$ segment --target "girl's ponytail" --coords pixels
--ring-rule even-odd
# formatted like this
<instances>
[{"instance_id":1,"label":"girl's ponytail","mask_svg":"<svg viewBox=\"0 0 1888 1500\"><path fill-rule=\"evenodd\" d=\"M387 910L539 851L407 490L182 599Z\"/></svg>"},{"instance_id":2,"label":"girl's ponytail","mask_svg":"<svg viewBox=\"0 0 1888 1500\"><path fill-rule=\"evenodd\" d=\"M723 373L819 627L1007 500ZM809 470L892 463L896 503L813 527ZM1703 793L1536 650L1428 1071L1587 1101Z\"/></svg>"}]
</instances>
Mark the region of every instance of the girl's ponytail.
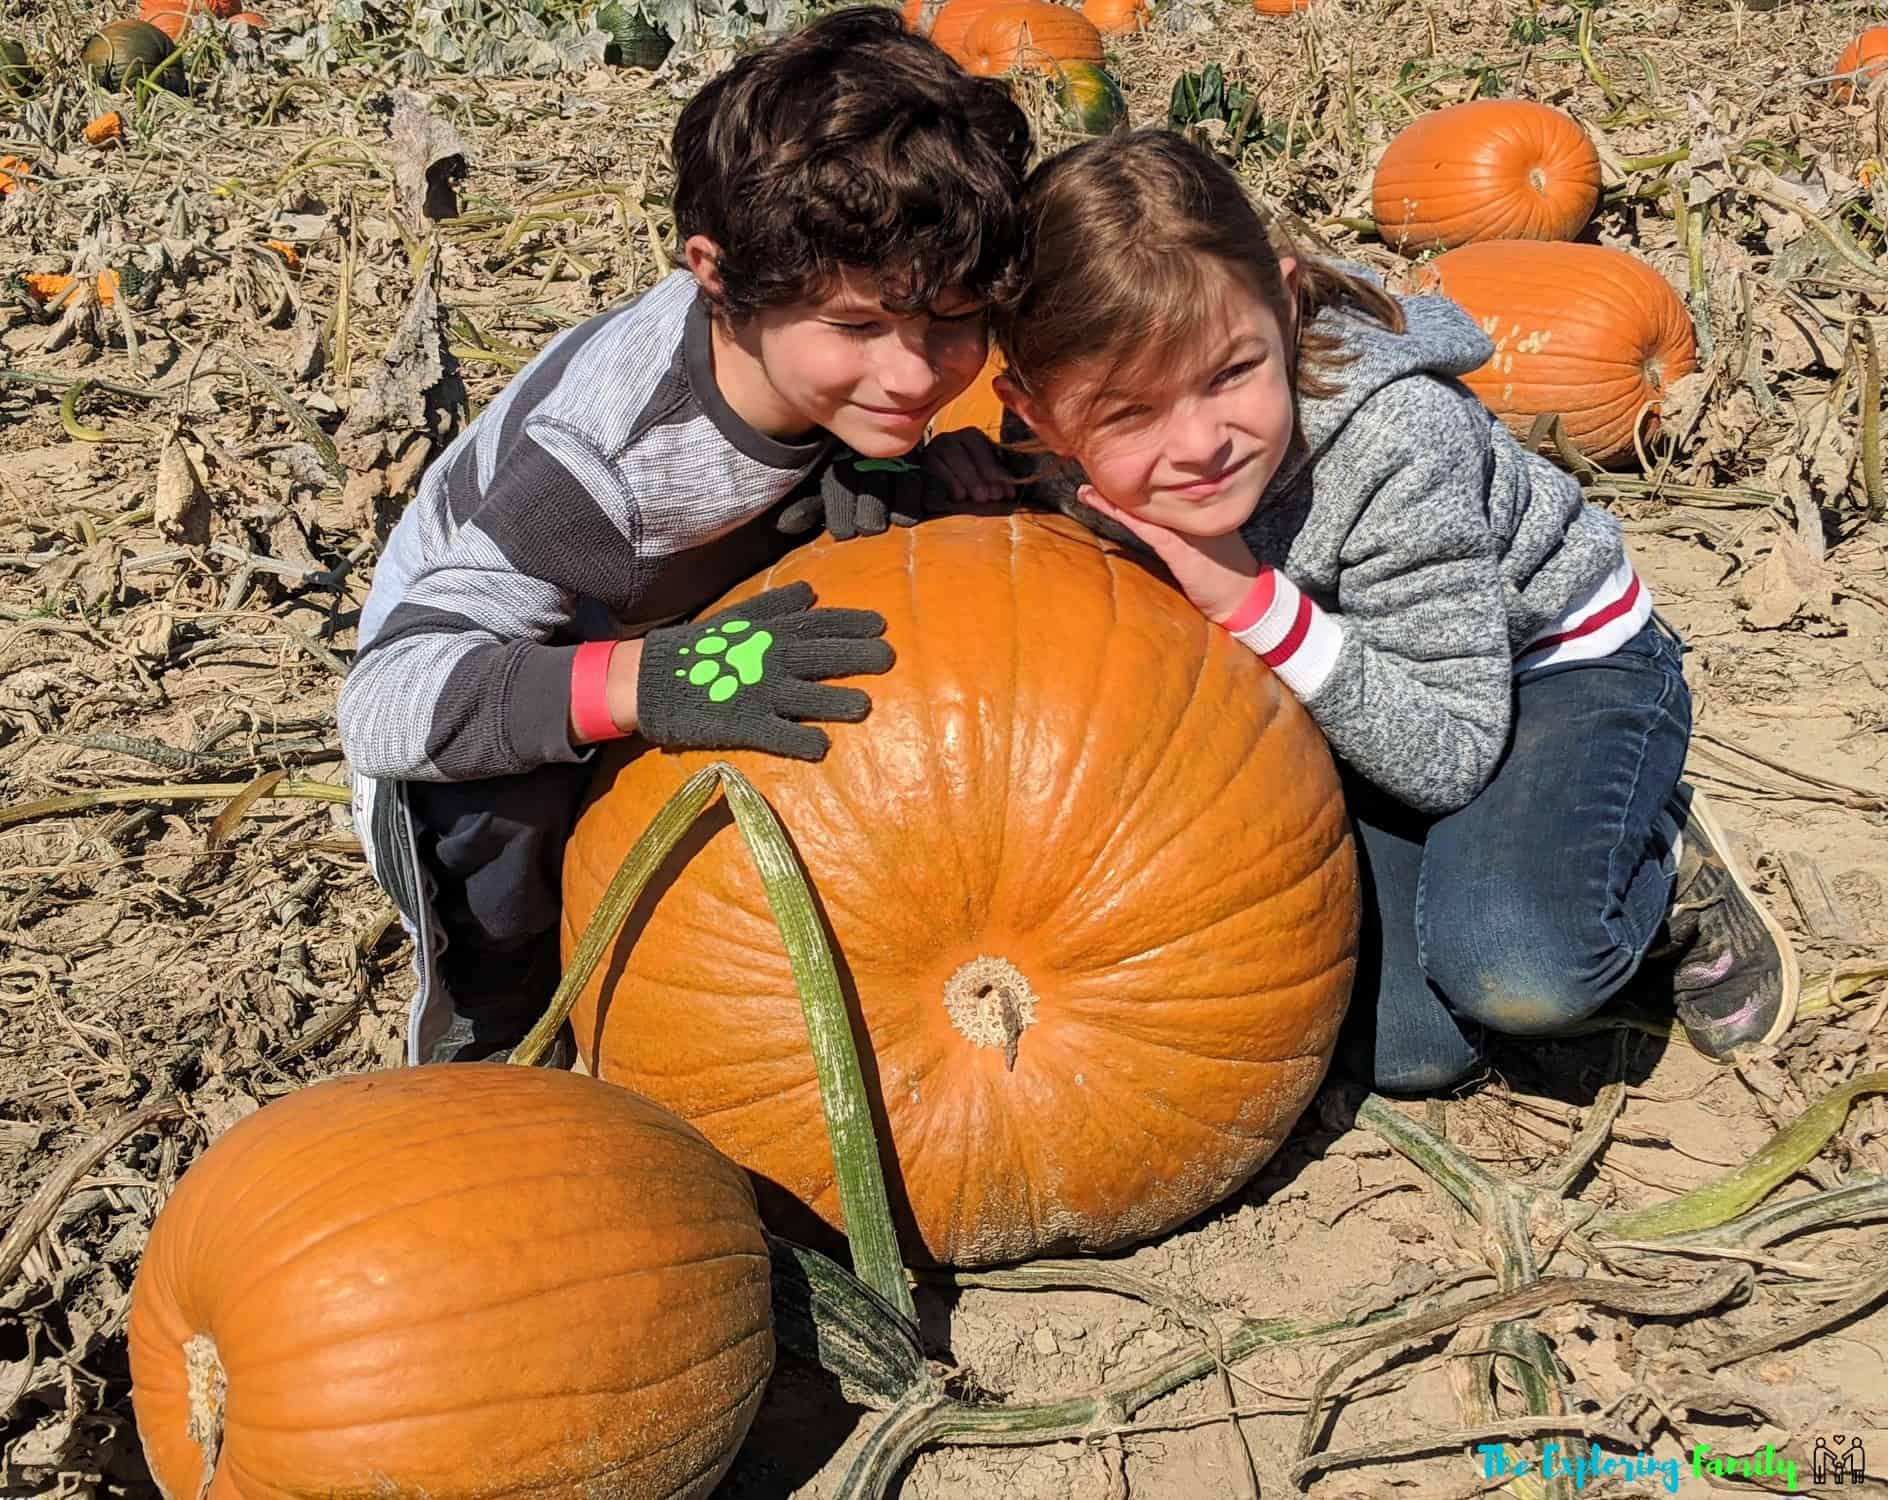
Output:
<instances>
[{"instance_id":1,"label":"girl's ponytail","mask_svg":"<svg viewBox=\"0 0 1888 1500\"><path fill-rule=\"evenodd\" d=\"M1315 327L1316 316L1323 310L1348 304L1394 333L1403 333L1406 319L1398 300L1380 286L1327 260L1298 254L1296 380L1298 391L1315 398L1329 398L1343 389L1341 383L1329 377L1349 364L1355 355L1345 350L1341 333ZM1297 254L1276 227L1271 236L1280 254Z\"/></svg>"}]
</instances>

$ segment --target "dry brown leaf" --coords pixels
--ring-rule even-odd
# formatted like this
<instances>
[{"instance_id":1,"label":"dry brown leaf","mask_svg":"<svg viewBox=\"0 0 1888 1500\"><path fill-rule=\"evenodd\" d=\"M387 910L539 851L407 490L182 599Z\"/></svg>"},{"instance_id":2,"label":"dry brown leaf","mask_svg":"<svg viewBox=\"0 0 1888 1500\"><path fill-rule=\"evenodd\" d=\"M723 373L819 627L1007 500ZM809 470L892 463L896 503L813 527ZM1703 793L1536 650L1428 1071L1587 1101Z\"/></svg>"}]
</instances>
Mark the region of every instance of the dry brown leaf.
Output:
<instances>
[{"instance_id":1,"label":"dry brown leaf","mask_svg":"<svg viewBox=\"0 0 1888 1500\"><path fill-rule=\"evenodd\" d=\"M165 444L158 462L153 499L154 520L160 533L169 540L187 545L204 545L210 538L210 504L197 467L181 439L174 437Z\"/></svg>"},{"instance_id":2,"label":"dry brown leaf","mask_svg":"<svg viewBox=\"0 0 1888 1500\"><path fill-rule=\"evenodd\" d=\"M453 124L434 115L425 96L406 88L395 89L390 148L394 175L396 212L408 236L417 241L426 238L430 221L457 217L458 207L455 184L467 167L467 149Z\"/></svg>"},{"instance_id":3,"label":"dry brown leaf","mask_svg":"<svg viewBox=\"0 0 1888 1500\"><path fill-rule=\"evenodd\" d=\"M1781 533L1761 563L1741 576L1733 600L1745 610L1746 627L1758 630L1778 629L1801 617L1806 621L1835 622L1832 586L1825 569L1792 533Z\"/></svg>"}]
</instances>

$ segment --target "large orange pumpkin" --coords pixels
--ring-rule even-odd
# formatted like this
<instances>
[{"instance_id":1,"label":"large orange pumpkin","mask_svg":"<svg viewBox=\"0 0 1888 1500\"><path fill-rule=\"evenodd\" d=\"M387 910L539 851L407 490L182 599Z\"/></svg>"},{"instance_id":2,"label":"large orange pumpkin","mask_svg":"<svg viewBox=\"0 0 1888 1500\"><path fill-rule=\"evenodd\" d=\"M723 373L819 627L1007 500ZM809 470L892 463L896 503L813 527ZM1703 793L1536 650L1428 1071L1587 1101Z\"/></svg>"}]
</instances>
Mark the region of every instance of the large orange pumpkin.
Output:
<instances>
[{"instance_id":1,"label":"large orange pumpkin","mask_svg":"<svg viewBox=\"0 0 1888 1500\"><path fill-rule=\"evenodd\" d=\"M1373 180L1373 214L1383 242L1407 254L1493 239L1571 240L1585 225L1599 202L1601 178L1599 157L1585 130L1564 111L1529 101L1489 99L1453 105L1421 116L1399 134L1381 159Z\"/></svg>"},{"instance_id":2,"label":"large orange pumpkin","mask_svg":"<svg viewBox=\"0 0 1888 1500\"><path fill-rule=\"evenodd\" d=\"M343 1077L282 1098L228 1130L192 1167L157 1218L133 1288L128 1337L136 1423L154 1479L168 1500L205 1495L211 1500L338 1496L706 1496L729 1465L758 1405L774 1359L769 1258L748 1179L689 1127L641 1097L565 1073L476 1063Z\"/></svg>"},{"instance_id":3,"label":"large orange pumpkin","mask_svg":"<svg viewBox=\"0 0 1888 1500\"><path fill-rule=\"evenodd\" d=\"M1567 436L1588 456L1602 463L1633 453L1635 426L1643 419L1655 427L1659 397L1672 382L1696 369L1695 339L1690 317L1674 289L1653 267L1623 251L1592 245L1517 240L1484 242L1451 250L1418 270L1418 286L1442 291L1465 309L1497 343L1493 358L1463 379L1517 434L1525 435L1539 415L1559 413Z\"/></svg>"},{"instance_id":4,"label":"large orange pumpkin","mask_svg":"<svg viewBox=\"0 0 1888 1500\"><path fill-rule=\"evenodd\" d=\"M1102 63L1104 47L1098 30L1078 10L1046 0L1010 0L987 7L966 29L954 55L973 75L998 76L1018 70L1053 73L1064 62ZM943 29L945 17L940 15L938 29Z\"/></svg>"},{"instance_id":5,"label":"large orange pumpkin","mask_svg":"<svg viewBox=\"0 0 1888 1500\"><path fill-rule=\"evenodd\" d=\"M993 441L999 440L1005 408L994 390L994 379L1005 368L1001 352L992 344L986 363L972 385L938 412L931 424L932 434L939 434L966 429L979 429Z\"/></svg>"},{"instance_id":6,"label":"large orange pumpkin","mask_svg":"<svg viewBox=\"0 0 1888 1500\"><path fill-rule=\"evenodd\" d=\"M885 1147L889 1194L907 1257L974 1266L1073 1248L1097 1252L1167 1231L1231 1193L1274 1153L1322 1080L1354 976L1359 896L1354 852L1332 757L1308 715L1256 657L1130 556L1059 516L947 516L883 535L798 549L734 596L805 578L822 603L881 610L898 661L888 674L858 680L874 703L864 723L831 725L832 749L818 764L744 752L726 755L775 807L807 869L832 937ZM792 1234L841 1217L795 982L749 855L725 818L691 839L641 904L572 1015L579 1049L592 1071L668 1104L759 1178L762 1212ZM683 780L717 756L638 750L632 741L606 755L565 857L566 952L628 848Z\"/></svg>"},{"instance_id":7,"label":"large orange pumpkin","mask_svg":"<svg viewBox=\"0 0 1888 1500\"><path fill-rule=\"evenodd\" d=\"M1861 72L1860 80L1853 81L1840 79L1833 85L1837 102L1850 103L1858 93L1857 82L1863 90L1870 81L1888 66L1888 26L1868 28L1858 35L1839 56L1834 72L1839 75Z\"/></svg>"}]
</instances>

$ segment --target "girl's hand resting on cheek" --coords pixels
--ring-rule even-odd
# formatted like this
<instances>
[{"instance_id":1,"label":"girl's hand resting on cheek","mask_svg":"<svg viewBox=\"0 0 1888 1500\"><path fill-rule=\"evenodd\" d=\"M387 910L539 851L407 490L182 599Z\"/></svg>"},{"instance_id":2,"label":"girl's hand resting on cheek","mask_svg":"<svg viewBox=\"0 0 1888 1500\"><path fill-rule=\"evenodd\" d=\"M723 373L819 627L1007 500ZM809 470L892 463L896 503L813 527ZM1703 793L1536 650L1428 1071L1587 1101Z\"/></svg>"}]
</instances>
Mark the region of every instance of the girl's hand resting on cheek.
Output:
<instances>
[{"instance_id":1,"label":"girl's hand resting on cheek","mask_svg":"<svg viewBox=\"0 0 1888 1500\"><path fill-rule=\"evenodd\" d=\"M1236 531L1213 537L1195 537L1143 519L1109 502L1090 484L1082 485L1077 496L1085 504L1119 523L1147 544L1164 563L1191 601L1209 621L1222 625L1246 601L1261 570L1251 550Z\"/></svg>"},{"instance_id":2,"label":"girl's hand resting on cheek","mask_svg":"<svg viewBox=\"0 0 1888 1500\"><path fill-rule=\"evenodd\" d=\"M925 473L943 485L952 503L993 503L1009 499L1020 481L1005 469L999 451L983 431L973 428L940 434L924 446L920 463Z\"/></svg>"}]
</instances>

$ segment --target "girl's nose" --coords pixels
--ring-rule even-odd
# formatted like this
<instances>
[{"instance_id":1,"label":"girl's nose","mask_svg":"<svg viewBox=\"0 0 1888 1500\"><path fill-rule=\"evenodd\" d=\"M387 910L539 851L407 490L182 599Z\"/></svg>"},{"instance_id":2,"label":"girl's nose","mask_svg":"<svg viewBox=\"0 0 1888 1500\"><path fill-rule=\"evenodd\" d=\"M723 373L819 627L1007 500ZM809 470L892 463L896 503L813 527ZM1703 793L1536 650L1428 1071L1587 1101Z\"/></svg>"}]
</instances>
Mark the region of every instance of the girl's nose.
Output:
<instances>
[{"instance_id":1,"label":"girl's nose","mask_svg":"<svg viewBox=\"0 0 1888 1500\"><path fill-rule=\"evenodd\" d=\"M1170 459L1177 464L1189 468L1210 469L1227 448L1226 427L1213 411L1204 405L1188 403L1178 407L1169 418L1164 446Z\"/></svg>"}]
</instances>

